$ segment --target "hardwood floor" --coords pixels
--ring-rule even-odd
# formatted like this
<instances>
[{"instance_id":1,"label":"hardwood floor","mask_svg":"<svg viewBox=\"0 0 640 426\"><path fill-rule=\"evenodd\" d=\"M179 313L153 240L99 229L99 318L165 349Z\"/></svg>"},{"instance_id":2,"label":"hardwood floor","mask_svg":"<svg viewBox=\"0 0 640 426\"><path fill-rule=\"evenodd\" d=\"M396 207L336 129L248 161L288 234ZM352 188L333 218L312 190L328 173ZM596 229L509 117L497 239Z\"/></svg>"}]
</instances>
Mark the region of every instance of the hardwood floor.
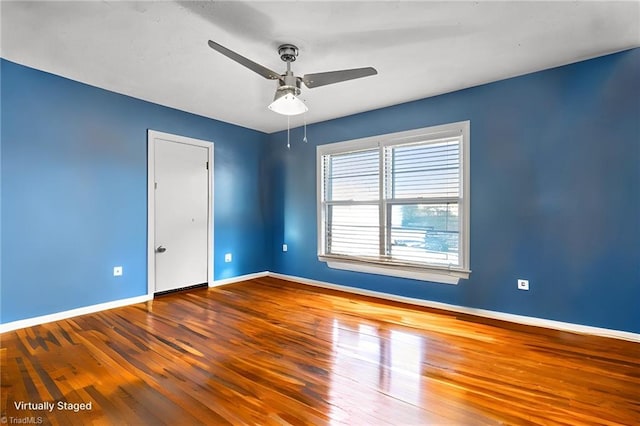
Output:
<instances>
[{"instance_id":1,"label":"hardwood floor","mask_svg":"<svg viewBox=\"0 0 640 426\"><path fill-rule=\"evenodd\" d=\"M7 425L24 420L59 425L105 424L110 425L282 424L435 425L530 424L640 424L640 343L566 333L414 307L300 285L269 277L231 285L164 296L153 301L6 333L1 336L2 414Z\"/></svg>"}]
</instances>

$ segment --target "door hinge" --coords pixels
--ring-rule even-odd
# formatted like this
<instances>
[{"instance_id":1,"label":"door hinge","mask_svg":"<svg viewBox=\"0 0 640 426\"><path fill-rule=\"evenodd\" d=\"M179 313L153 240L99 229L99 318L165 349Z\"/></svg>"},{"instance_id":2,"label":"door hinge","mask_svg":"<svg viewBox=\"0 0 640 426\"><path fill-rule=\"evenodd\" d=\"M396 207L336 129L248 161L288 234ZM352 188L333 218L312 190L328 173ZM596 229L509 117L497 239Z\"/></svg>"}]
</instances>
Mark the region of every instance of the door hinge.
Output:
<instances>
[{"instance_id":1,"label":"door hinge","mask_svg":"<svg viewBox=\"0 0 640 426\"><path fill-rule=\"evenodd\" d=\"M209 163L207 160L206 165L206 170L209 170Z\"/></svg>"},{"instance_id":2,"label":"door hinge","mask_svg":"<svg viewBox=\"0 0 640 426\"><path fill-rule=\"evenodd\" d=\"M154 182L154 189L157 189L158 185L158 183L156 182Z\"/></svg>"}]
</instances>

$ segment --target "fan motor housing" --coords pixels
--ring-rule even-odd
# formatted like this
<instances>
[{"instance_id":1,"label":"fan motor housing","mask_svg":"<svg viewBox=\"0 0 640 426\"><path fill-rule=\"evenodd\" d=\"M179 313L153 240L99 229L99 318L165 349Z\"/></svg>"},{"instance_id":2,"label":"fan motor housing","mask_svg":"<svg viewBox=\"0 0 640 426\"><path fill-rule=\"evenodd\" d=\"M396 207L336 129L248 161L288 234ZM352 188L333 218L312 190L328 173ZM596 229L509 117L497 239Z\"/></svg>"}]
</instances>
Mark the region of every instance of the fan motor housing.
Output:
<instances>
[{"instance_id":1,"label":"fan motor housing","mask_svg":"<svg viewBox=\"0 0 640 426\"><path fill-rule=\"evenodd\" d=\"M297 96L301 93L300 87L301 85L301 79L295 76L290 72L284 75L283 74L283 79L279 80L279 87L277 88L276 99L283 93L291 93Z\"/></svg>"},{"instance_id":2,"label":"fan motor housing","mask_svg":"<svg viewBox=\"0 0 640 426\"><path fill-rule=\"evenodd\" d=\"M279 80L279 86L285 86L295 88L299 90L301 85L301 80L300 78L295 76L290 70L283 75L281 80Z\"/></svg>"}]
</instances>

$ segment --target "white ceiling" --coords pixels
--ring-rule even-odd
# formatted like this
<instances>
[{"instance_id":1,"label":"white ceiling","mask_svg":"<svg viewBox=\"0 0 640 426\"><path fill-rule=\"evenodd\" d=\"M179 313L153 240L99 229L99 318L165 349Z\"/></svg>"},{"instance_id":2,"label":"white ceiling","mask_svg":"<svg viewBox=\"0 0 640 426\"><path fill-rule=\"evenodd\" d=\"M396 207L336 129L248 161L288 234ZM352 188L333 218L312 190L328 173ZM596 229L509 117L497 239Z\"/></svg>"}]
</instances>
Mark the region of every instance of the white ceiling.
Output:
<instances>
[{"instance_id":1,"label":"white ceiling","mask_svg":"<svg viewBox=\"0 0 640 426\"><path fill-rule=\"evenodd\" d=\"M268 110L276 85L207 47L209 38L275 71L283 72L286 67L277 54L277 46L285 42L298 45L301 53L292 68L297 75L348 68L374 66L379 75L309 90L303 87L302 99L308 104L307 122L311 123L436 95L640 46L640 1L466 2L404 1L372 2L249 2L149 1L137 2L103 1L63 2L1 1L1 54L5 59L130 96L270 133L286 128L286 118ZM293 117L292 126L301 124L302 117Z\"/></svg>"}]
</instances>

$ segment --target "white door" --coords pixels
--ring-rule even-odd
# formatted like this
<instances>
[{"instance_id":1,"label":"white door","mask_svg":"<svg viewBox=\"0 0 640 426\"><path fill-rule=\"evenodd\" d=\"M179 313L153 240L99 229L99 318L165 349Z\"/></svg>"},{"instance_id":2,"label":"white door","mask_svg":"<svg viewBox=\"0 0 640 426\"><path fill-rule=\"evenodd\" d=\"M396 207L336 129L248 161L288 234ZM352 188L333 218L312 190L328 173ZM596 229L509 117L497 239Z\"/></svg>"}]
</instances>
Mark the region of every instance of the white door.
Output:
<instances>
[{"instance_id":1,"label":"white door","mask_svg":"<svg viewBox=\"0 0 640 426\"><path fill-rule=\"evenodd\" d=\"M209 148L156 137L154 146L155 178L155 293L192 286L208 282L209 202L209 172L208 168Z\"/></svg>"}]
</instances>

